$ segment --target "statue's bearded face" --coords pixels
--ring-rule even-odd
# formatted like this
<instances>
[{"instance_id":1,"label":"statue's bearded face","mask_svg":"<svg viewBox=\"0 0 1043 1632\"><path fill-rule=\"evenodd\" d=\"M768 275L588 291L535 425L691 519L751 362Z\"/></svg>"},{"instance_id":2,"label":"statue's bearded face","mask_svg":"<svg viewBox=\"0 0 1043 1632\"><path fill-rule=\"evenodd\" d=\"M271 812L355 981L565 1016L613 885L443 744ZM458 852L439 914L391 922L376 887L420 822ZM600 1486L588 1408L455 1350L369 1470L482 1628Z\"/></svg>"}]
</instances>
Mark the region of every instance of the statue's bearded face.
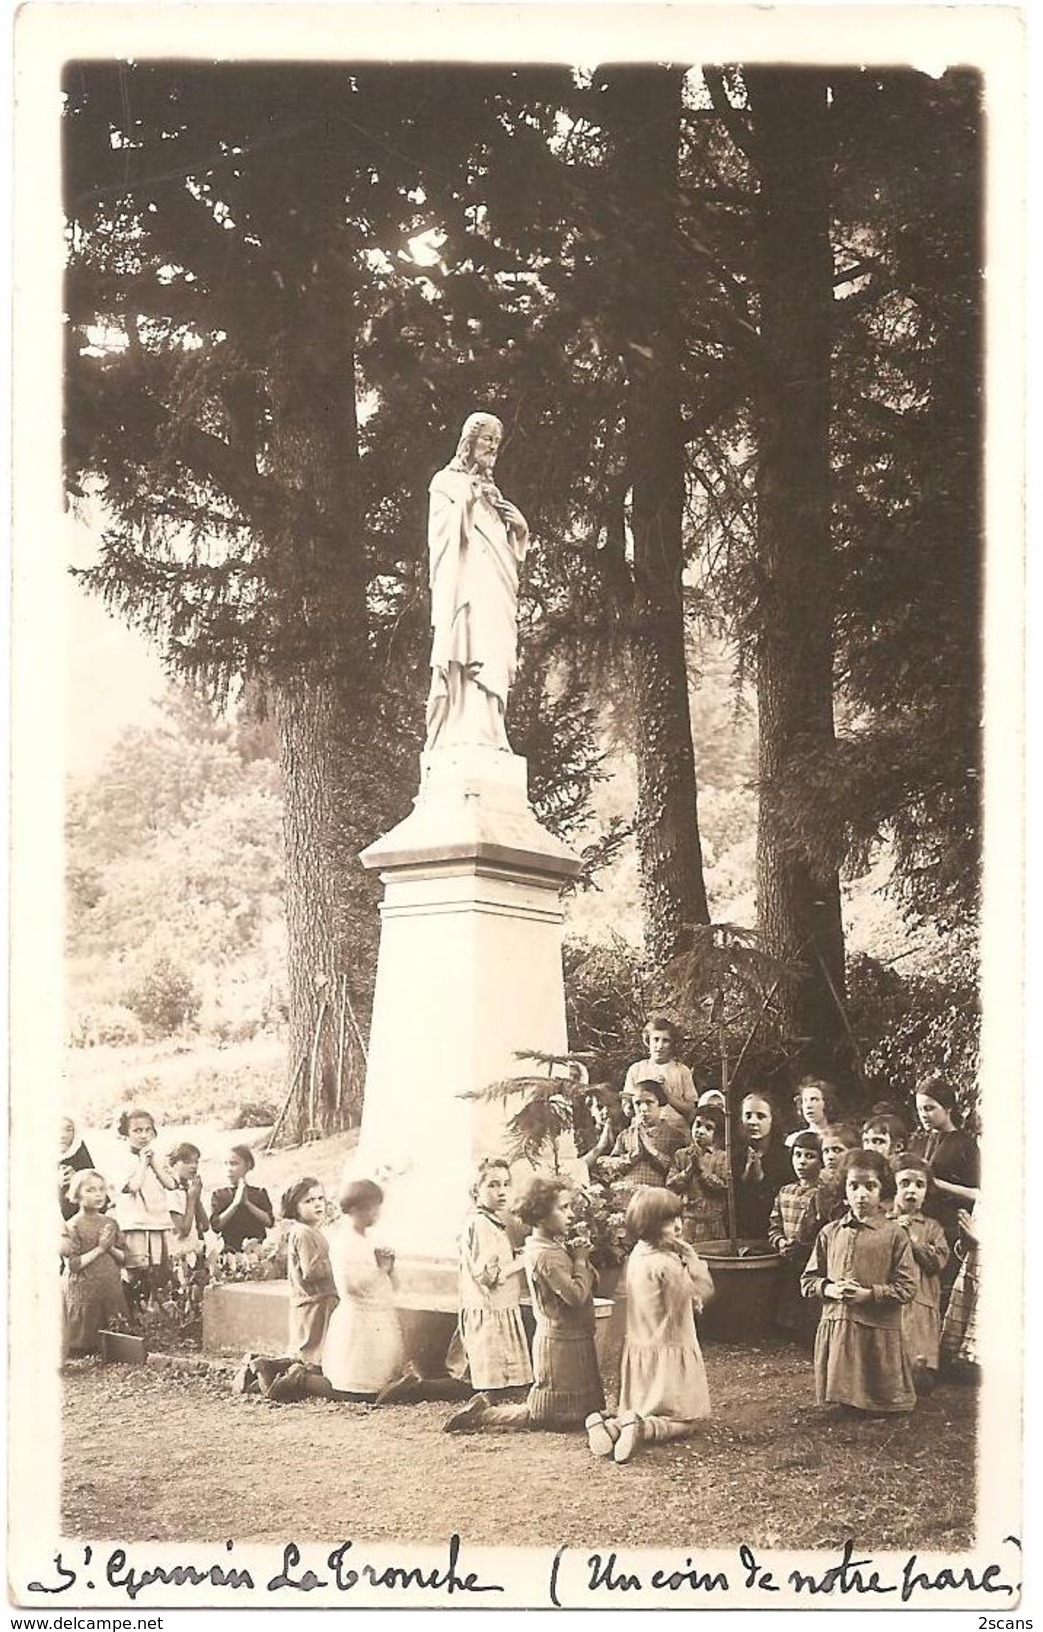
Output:
<instances>
[{"instance_id":1,"label":"statue's bearded face","mask_svg":"<svg viewBox=\"0 0 1043 1632\"><path fill-rule=\"evenodd\" d=\"M495 464L502 435L497 425L490 424L478 428L473 444L472 458L475 468L486 474L491 474Z\"/></svg>"}]
</instances>

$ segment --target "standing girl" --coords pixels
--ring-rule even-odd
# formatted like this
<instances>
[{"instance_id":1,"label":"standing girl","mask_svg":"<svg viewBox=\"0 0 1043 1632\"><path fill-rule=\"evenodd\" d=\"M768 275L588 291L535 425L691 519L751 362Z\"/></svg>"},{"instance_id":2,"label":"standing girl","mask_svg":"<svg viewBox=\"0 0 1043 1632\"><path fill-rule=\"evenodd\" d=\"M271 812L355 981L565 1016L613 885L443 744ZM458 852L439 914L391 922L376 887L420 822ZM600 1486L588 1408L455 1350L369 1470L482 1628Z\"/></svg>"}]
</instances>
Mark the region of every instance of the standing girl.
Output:
<instances>
[{"instance_id":1,"label":"standing girl","mask_svg":"<svg viewBox=\"0 0 1043 1632\"><path fill-rule=\"evenodd\" d=\"M838 1120L840 1112L836 1092L832 1084L808 1075L799 1082L793 1101L803 1129L815 1132L821 1137L826 1127ZM786 1142L791 1146L795 1135L790 1134Z\"/></svg>"},{"instance_id":2,"label":"standing girl","mask_svg":"<svg viewBox=\"0 0 1043 1632\"><path fill-rule=\"evenodd\" d=\"M869 1116L862 1126L862 1146L866 1149L876 1149L894 1165L905 1149L908 1135L905 1126L897 1115L889 1113L876 1113Z\"/></svg>"},{"instance_id":3,"label":"standing girl","mask_svg":"<svg viewBox=\"0 0 1043 1632\"><path fill-rule=\"evenodd\" d=\"M895 1179L890 1165L879 1152L855 1150L845 1157L843 1165L847 1210L841 1219L824 1224L801 1280L803 1296L823 1301L815 1345L815 1376L817 1403L840 1404L875 1413L898 1413L913 1410L916 1400L911 1367L901 1332L902 1308L914 1298L918 1279L908 1232L885 1216L886 1205L895 1198Z\"/></svg>"},{"instance_id":4,"label":"standing girl","mask_svg":"<svg viewBox=\"0 0 1043 1632\"><path fill-rule=\"evenodd\" d=\"M744 1097L741 1107L741 1139L735 1141L733 1159L738 1235L748 1239L766 1239L770 1217L778 1190L792 1177L791 1159L780 1132L772 1101L763 1093L751 1092Z\"/></svg>"},{"instance_id":5,"label":"standing girl","mask_svg":"<svg viewBox=\"0 0 1043 1632\"><path fill-rule=\"evenodd\" d=\"M909 1141L910 1153L921 1156L930 1167L933 1185L924 1210L942 1224L951 1251L960 1236L958 1213L974 1204L980 1183L980 1164L976 1140L963 1129L954 1091L943 1077L936 1075L919 1083L916 1094L916 1110L920 1128ZM956 1273L955 1260L950 1260L949 1273L943 1276L943 1287L949 1288Z\"/></svg>"},{"instance_id":6,"label":"standing girl","mask_svg":"<svg viewBox=\"0 0 1043 1632\"><path fill-rule=\"evenodd\" d=\"M620 1133L609 1155L594 1164L595 1176L609 1182L621 1205L625 1207L634 1191L641 1185L665 1185L675 1154L685 1141L685 1134L674 1124L665 1119L666 1089L659 1080L640 1081L633 1095L633 1122Z\"/></svg>"},{"instance_id":7,"label":"standing girl","mask_svg":"<svg viewBox=\"0 0 1043 1632\"><path fill-rule=\"evenodd\" d=\"M696 1109L690 1143L675 1154L667 1179L667 1188L680 1196L683 1206L683 1235L689 1243L724 1239L728 1234L728 1158L724 1148L725 1114L717 1105L709 1104Z\"/></svg>"},{"instance_id":8,"label":"standing girl","mask_svg":"<svg viewBox=\"0 0 1043 1632\"><path fill-rule=\"evenodd\" d=\"M627 1325L621 1367L619 1413L612 1419L597 1410L585 1419L591 1452L625 1464L639 1445L690 1437L710 1414L710 1396L694 1318L714 1291L707 1265L683 1238L680 1199L661 1188L640 1188L627 1206L626 1223L636 1241L627 1266Z\"/></svg>"},{"instance_id":9,"label":"standing girl","mask_svg":"<svg viewBox=\"0 0 1043 1632\"><path fill-rule=\"evenodd\" d=\"M675 1056L681 1040L679 1028L667 1018L653 1017L645 1025L642 1036L647 1049L647 1057L628 1066L623 1089L623 1094L635 1094L640 1084L649 1080L661 1081L665 1091L664 1120L687 1134L697 1102L697 1092L690 1068Z\"/></svg>"},{"instance_id":10,"label":"standing girl","mask_svg":"<svg viewBox=\"0 0 1043 1632\"><path fill-rule=\"evenodd\" d=\"M228 1183L210 1197L210 1228L221 1237L221 1252L242 1252L246 1241L262 1241L275 1222L275 1215L267 1192L258 1184L247 1184L246 1175L254 1170L254 1154L248 1145L232 1145L224 1170L228 1173Z\"/></svg>"},{"instance_id":11,"label":"standing girl","mask_svg":"<svg viewBox=\"0 0 1043 1632\"><path fill-rule=\"evenodd\" d=\"M605 1404L594 1341L593 1270L589 1263L589 1243L582 1235L565 1245L573 1219L572 1191L555 1178L535 1177L517 1208L517 1216L533 1228L524 1248L525 1266L536 1322L532 1359L534 1379L526 1403L491 1404L484 1393L477 1393L462 1410L451 1416L444 1426L447 1432L475 1431L485 1428L510 1430L532 1428L563 1429L583 1424L591 1413L603 1410Z\"/></svg>"},{"instance_id":12,"label":"standing girl","mask_svg":"<svg viewBox=\"0 0 1043 1632\"><path fill-rule=\"evenodd\" d=\"M371 1400L389 1383L403 1374L404 1346L395 1300L394 1253L389 1248L374 1245L369 1233L378 1220L383 1204L383 1190L371 1181L362 1179L347 1182L339 1198L342 1217L331 1227L329 1251L338 1301L330 1317L323 1348L322 1371L337 1392Z\"/></svg>"},{"instance_id":13,"label":"standing girl","mask_svg":"<svg viewBox=\"0 0 1043 1632\"><path fill-rule=\"evenodd\" d=\"M860 1149L860 1140L857 1128L847 1122L827 1126L820 1137L822 1169L818 1184L809 1200L797 1225L796 1239L802 1246L811 1247L825 1223L843 1216L846 1209L844 1182L844 1161L848 1153Z\"/></svg>"},{"instance_id":14,"label":"standing girl","mask_svg":"<svg viewBox=\"0 0 1043 1632\"><path fill-rule=\"evenodd\" d=\"M97 1352L99 1332L114 1317L128 1315L121 1279L121 1266L124 1260L124 1239L114 1219L103 1216L108 1193L107 1182L101 1173L89 1168L76 1171L67 1186L69 1197L76 1209L63 1228L60 1250L67 1272L62 1279L63 1297L63 1355Z\"/></svg>"},{"instance_id":15,"label":"standing girl","mask_svg":"<svg viewBox=\"0 0 1043 1632\"><path fill-rule=\"evenodd\" d=\"M203 1263L204 1239L208 1226L208 1219L201 1200L202 1186L199 1171L201 1152L193 1143L182 1142L169 1153L168 1164L178 1186L168 1197L171 1225L169 1251L184 1285L192 1279L195 1272Z\"/></svg>"},{"instance_id":16,"label":"standing girl","mask_svg":"<svg viewBox=\"0 0 1043 1632\"><path fill-rule=\"evenodd\" d=\"M122 1113L117 1124L117 1132L127 1143L127 1151L114 1183L116 1221L125 1236L125 1267L130 1300L137 1310L153 1297L166 1281L169 1273L170 1192L179 1189L178 1181L155 1151L156 1125L150 1111L131 1109Z\"/></svg>"},{"instance_id":17,"label":"standing girl","mask_svg":"<svg viewBox=\"0 0 1043 1632\"><path fill-rule=\"evenodd\" d=\"M940 1308L941 1275L949 1260L949 1249L942 1226L936 1220L925 1215L925 1200L930 1190L930 1170L921 1157L904 1154L891 1159L896 1181L896 1199L892 1217L908 1232L917 1271L917 1287L914 1299L902 1308L902 1329L918 1392L929 1392L933 1387L938 1371L941 1323Z\"/></svg>"},{"instance_id":18,"label":"standing girl","mask_svg":"<svg viewBox=\"0 0 1043 1632\"><path fill-rule=\"evenodd\" d=\"M330 1319L338 1301L327 1238L321 1227L326 1217L326 1199L321 1183L307 1176L289 1187L282 1197L282 1215L288 1221L287 1264L290 1298L288 1353L307 1368L321 1370L324 1344Z\"/></svg>"},{"instance_id":19,"label":"standing girl","mask_svg":"<svg viewBox=\"0 0 1043 1632\"><path fill-rule=\"evenodd\" d=\"M957 1261L962 1261L955 1280L942 1325L940 1347L942 1361L958 1375L977 1378L980 1363L978 1331L978 1301L980 1281L980 1257L981 1251L980 1202L969 1211L962 1209L958 1215L961 1237L956 1250Z\"/></svg>"},{"instance_id":20,"label":"standing girl","mask_svg":"<svg viewBox=\"0 0 1043 1632\"><path fill-rule=\"evenodd\" d=\"M531 1385L533 1377L519 1303L525 1275L525 1257L514 1252L507 1229L511 1174L509 1164L501 1158L485 1158L480 1164L472 1191L473 1209L466 1217L460 1240L459 1307L459 1332L474 1390L491 1392Z\"/></svg>"}]
</instances>

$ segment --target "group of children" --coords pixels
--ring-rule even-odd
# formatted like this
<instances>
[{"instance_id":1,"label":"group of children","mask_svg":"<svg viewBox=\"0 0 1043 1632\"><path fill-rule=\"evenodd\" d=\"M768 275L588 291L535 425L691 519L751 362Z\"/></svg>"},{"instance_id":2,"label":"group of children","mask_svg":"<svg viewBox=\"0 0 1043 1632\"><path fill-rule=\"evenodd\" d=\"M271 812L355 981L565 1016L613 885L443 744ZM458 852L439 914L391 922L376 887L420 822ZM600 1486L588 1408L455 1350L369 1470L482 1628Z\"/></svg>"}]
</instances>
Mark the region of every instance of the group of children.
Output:
<instances>
[{"instance_id":1,"label":"group of children","mask_svg":"<svg viewBox=\"0 0 1043 1632\"><path fill-rule=\"evenodd\" d=\"M741 1237L763 1243L785 1260L782 1323L800 1333L800 1311L818 1307L814 1365L818 1401L882 1413L906 1412L932 1383L943 1355L976 1361L977 1230L972 1210L978 1194L977 1146L961 1128L954 1093L940 1077L922 1083L915 1098L919 1130L909 1136L895 1107L873 1106L859 1130L839 1118L830 1085L808 1079L794 1100L803 1125L786 1137L768 1095L747 1093L728 1159L723 1093L697 1094L688 1068L673 1058L673 1027L657 1019L646 1029L650 1057L628 1071L629 1126L615 1130L600 1100L592 1105L597 1136L585 1159L590 1184L603 1184L623 1210L632 1248L626 1266L626 1327L617 1410L608 1415L596 1352L592 1242L573 1214L573 1189L559 1177L536 1176L511 1208L511 1169L502 1158L486 1158L479 1167L460 1237L459 1320L443 1378L423 1378L407 1359L397 1309L394 1253L376 1234L383 1192L369 1179L352 1179L339 1193L340 1216L327 1228L327 1196L314 1177L298 1180L282 1196L291 1309L288 1353L278 1360L247 1356L237 1386L279 1400L321 1395L386 1403L426 1398L467 1400L445 1425L449 1432L584 1427L592 1453L626 1463L639 1445L688 1436L710 1415L710 1399L695 1319L713 1292L712 1270L697 1249L729 1235L729 1194ZM124 1285L140 1297L189 1242L200 1244L208 1224L232 1251L271 1228L275 1217L266 1192L247 1183L252 1154L241 1145L230 1154L228 1182L201 1208L196 1147L181 1145L164 1162L155 1151L155 1122L147 1113L129 1110L119 1122L127 1159L110 1186L81 1152L70 1124L63 1131L62 1181L67 1349L90 1348L100 1322L121 1304ZM521 1311L526 1290L536 1325L531 1354Z\"/></svg>"},{"instance_id":2,"label":"group of children","mask_svg":"<svg viewBox=\"0 0 1043 1632\"><path fill-rule=\"evenodd\" d=\"M594 1273L589 1235L575 1222L572 1187L559 1178L535 1176L512 1211L510 1164L495 1156L480 1163L460 1236L458 1327L444 1377L424 1378L406 1359L396 1310L394 1254L373 1239L383 1197L378 1185L353 1179L340 1194L341 1217L325 1232L319 1228L325 1197L313 1179L302 1180L284 1196L284 1214L289 1218L290 1356L283 1360L247 1359L237 1385L280 1401L314 1394L386 1404L427 1399L467 1399L445 1424L447 1432L585 1428L593 1454L627 1462L640 1444L689 1436L710 1413L709 1392L694 1317L714 1288L707 1267L682 1234L680 1200L663 1188L640 1187L630 1199L626 1218L635 1243L627 1268L627 1335L622 1359L618 1410L608 1415L595 1344ZM521 1309L526 1289L536 1325L530 1353Z\"/></svg>"},{"instance_id":3,"label":"group of children","mask_svg":"<svg viewBox=\"0 0 1043 1632\"><path fill-rule=\"evenodd\" d=\"M810 1339L817 1299L825 1305L815 1324L816 1372L820 1400L878 1410L904 1410L933 1385L941 1359L977 1363L976 1322L979 1251L974 1211L980 1186L977 1143L962 1125L953 1088L938 1075L921 1082L916 1095L917 1130L911 1133L894 1104L873 1104L859 1126L841 1117L832 1085L810 1077L801 1082L793 1101L800 1127L786 1135L770 1096L756 1091L744 1096L734 1138L726 1140L726 1096L715 1088L698 1095L689 1069L676 1059L677 1028L658 1017L645 1028L648 1057L629 1067L621 1098L628 1125L615 1133L604 1099L593 1109L597 1138L585 1157L590 1178L625 1208L637 1185L658 1186L681 1198L683 1236L694 1245L720 1243L731 1234L730 1204L735 1204L735 1234L750 1250L759 1244L785 1259L777 1312L780 1328ZM879 1280L884 1238L889 1242L886 1283ZM871 1366L856 1362L855 1353L880 1350ZM858 1208L850 1187L857 1181Z\"/></svg>"},{"instance_id":4,"label":"group of children","mask_svg":"<svg viewBox=\"0 0 1043 1632\"><path fill-rule=\"evenodd\" d=\"M97 1169L71 1118L62 1119L59 1161L59 1200L63 1222L60 1252L63 1267L64 1351L68 1355L95 1351L99 1332L113 1320L135 1318L175 1280L184 1285L205 1275L205 1238L211 1230L222 1251L239 1252L248 1240L261 1241L274 1224L274 1212L266 1190L247 1182L255 1161L250 1147L238 1143L227 1153L227 1185L214 1191L208 1212L203 1205L199 1167L202 1153L193 1143L181 1142L165 1156L158 1153L156 1122L150 1111L134 1108L121 1113L116 1128L125 1148L108 1176Z\"/></svg>"}]
</instances>

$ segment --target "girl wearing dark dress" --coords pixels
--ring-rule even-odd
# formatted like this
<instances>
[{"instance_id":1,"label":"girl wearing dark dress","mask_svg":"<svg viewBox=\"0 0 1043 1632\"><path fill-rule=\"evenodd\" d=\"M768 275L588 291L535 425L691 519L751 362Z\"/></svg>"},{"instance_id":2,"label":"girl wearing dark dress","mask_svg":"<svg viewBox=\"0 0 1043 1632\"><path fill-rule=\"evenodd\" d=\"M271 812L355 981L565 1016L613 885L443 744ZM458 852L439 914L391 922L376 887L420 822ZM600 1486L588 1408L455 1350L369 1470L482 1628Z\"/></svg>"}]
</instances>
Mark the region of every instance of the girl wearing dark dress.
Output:
<instances>
[{"instance_id":1,"label":"girl wearing dark dress","mask_svg":"<svg viewBox=\"0 0 1043 1632\"><path fill-rule=\"evenodd\" d=\"M60 1251L67 1271L62 1280L63 1306L63 1356L96 1352L100 1347L98 1334L116 1315L126 1317L127 1311L120 1270L124 1260L124 1239L114 1219L105 1217L102 1211L108 1198L108 1185L103 1175L91 1168L76 1171L69 1184L69 1196L75 1207L74 1215L64 1223Z\"/></svg>"},{"instance_id":2,"label":"girl wearing dark dress","mask_svg":"<svg viewBox=\"0 0 1043 1632\"><path fill-rule=\"evenodd\" d=\"M222 1251L239 1253L248 1239L261 1242L274 1223L274 1212L267 1191L260 1187L247 1184L247 1176L255 1166L254 1155L247 1145L235 1145L230 1149L227 1161L228 1186L217 1189L211 1196L210 1228L222 1238Z\"/></svg>"},{"instance_id":3,"label":"girl wearing dark dress","mask_svg":"<svg viewBox=\"0 0 1043 1632\"><path fill-rule=\"evenodd\" d=\"M916 1091L916 1108L920 1129L910 1138L909 1151L923 1158L931 1170L932 1185L923 1210L942 1225L951 1253L960 1237L959 1212L975 1204L980 1184L980 1162L977 1144L973 1136L963 1129L954 1091L942 1076L933 1076L921 1082ZM949 1291L959 1266L953 1255L942 1278L943 1291Z\"/></svg>"},{"instance_id":4,"label":"girl wearing dark dress","mask_svg":"<svg viewBox=\"0 0 1043 1632\"><path fill-rule=\"evenodd\" d=\"M580 1235L565 1243L573 1224L572 1191L555 1178L535 1178L516 1208L517 1216L534 1230L524 1246L525 1266L536 1324L532 1355L534 1381L526 1402L493 1404L480 1392L444 1424L447 1432L540 1428L561 1429L582 1426L591 1413L604 1410L605 1401L594 1342L595 1321L593 1295L595 1273L589 1262L590 1242Z\"/></svg>"},{"instance_id":5,"label":"girl wearing dark dress","mask_svg":"<svg viewBox=\"0 0 1043 1632\"><path fill-rule=\"evenodd\" d=\"M771 1099L759 1092L751 1092L744 1097L741 1108L741 1138L735 1141L733 1159L736 1205L736 1231L740 1238L767 1241L769 1220L780 1187L792 1179L792 1165Z\"/></svg>"}]
</instances>

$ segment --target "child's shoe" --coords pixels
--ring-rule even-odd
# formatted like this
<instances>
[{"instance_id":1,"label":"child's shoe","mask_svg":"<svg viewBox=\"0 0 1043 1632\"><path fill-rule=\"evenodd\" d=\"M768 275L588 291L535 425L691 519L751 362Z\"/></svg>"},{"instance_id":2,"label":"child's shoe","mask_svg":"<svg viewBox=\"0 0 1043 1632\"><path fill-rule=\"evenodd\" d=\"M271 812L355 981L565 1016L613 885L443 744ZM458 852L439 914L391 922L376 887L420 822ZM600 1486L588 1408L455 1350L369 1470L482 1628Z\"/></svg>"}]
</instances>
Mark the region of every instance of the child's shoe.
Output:
<instances>
[{"instance_id":1,"label":"child's shoe","mask_svg":"<svg viewBox=\"0 0 1043 1632\"><path fill-rule=\"evenodd\" d=\"M302 1363L296 1361L282 1375L276 1378L269 1388L267 1397L277 1403L287 1403L296 1402L306 1397L308 1392L306 1369Z\"/></svg>"},{"instance_id":2,"label":"child's shoe","mask_svg":"<svg viewBox=\"0 0 1043 1632\"><path fill-rule=\"evenodd\" d=\"M286 1364L267 1357L254 1356L252 1365L259 1391L264 1397L269 1397L271 1389L275 1382L286 1371Z\"/></svg>"},{"instance_id":3,"label":"child's shoe","mask_svg":"<svg viewBox=\"0 0 1043 1632\"><path fill-rule=\"evenodd\" d=\"M619 1436L619 1430L615 1423L608 1420L602 1412L595 1412L587 1417L584 1425L587 1433L588 1445L593 1455L597 1457L611 1456Z\"/></svg>"},{"instance_id":4,"label":"child's shoe","mask_svg":"<svg viewBox=\"0 0 1043 1632\"><path fill-rule=\"evenodd\" d=\"M464 1407L451 1415L443 1425L443 1432L472 1432L480 1428L484 1414L490 1403L486 1395L479 1392L473 1396Z\"/></svg>"},{"instance_id":5,"label":"child's shoe","mask_svg":"<svg viewBox=\"0 0 1043 1632\"><path fill-rule=\"evenodd\" d=\"M255 1366L256 1356L248 1353L243 1359L232 1380L232 1393L244 1395L258 1392L259 1388Z\"/></svg>"},{"instance_id":6,"label":"child's shoe","mask_svg":"<svg viewBox=\"0 0 1043 1632\"><path fill-rule=\"evenodd\" d=\"M407 1361L401 1375L390 1382L376 1394L375 1404L379 1406L394 1403L404 1403L414 1398L418 1386L423 1380L421 1373L412 1361Z\"/></svg>"},{"instance_id":7,"label":"child's shoe","mask_svg":"<svg viewBox=\"0 0 1043 1632\"><path fill-rule=\"evenodd\" d=\"M331 1398L335 1395L331 1381L320 1371L313 1368L307 1368L304 1380L304 1389L307 1397Z\"/></svg>"},{"instance_id":8,"label":"child's shoe","mask_svg":"<svg viewBox=\"0 0 1043 1632\"><path fill-rule=\"evenodd\" d=\"M626 1463L631 1457L641 1441L641 1420L636 1414L620 1419L618 1425L618 1436L613 1449L613 1457L617 1464Z\"/></svg>"}]
</instances>

